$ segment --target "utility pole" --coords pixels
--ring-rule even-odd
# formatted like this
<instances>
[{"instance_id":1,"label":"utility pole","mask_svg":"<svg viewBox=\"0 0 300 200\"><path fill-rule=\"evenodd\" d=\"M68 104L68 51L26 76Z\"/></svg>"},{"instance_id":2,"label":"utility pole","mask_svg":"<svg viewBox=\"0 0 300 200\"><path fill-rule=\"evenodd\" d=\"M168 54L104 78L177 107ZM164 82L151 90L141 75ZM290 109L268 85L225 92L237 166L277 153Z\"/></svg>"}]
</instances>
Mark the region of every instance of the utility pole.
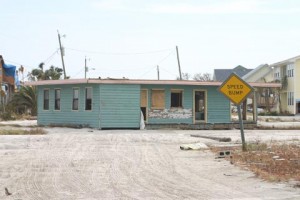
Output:
<instances>
[{"instance_id":1,"label":"utility pole","mask_svg":"<svg viewBox=\"0 0 300 200\"><path fill-rule=\"evenodd\" d=\"M63 68L64 74L64 79L66 79L66 73L64 61L63 55L64 56L63 48L61 44L61 37L58 30L57 29L59 42L60 48L61 56Z\"/></svg>"},{"instance_id":2,"label":"utility pole","mask_svg":"<svg viewBox=\"0 0 300 200\"><path fill-rule=\"evenodd\" d=\"M179 72L179 77L181 81L182 79L182 75L181 70L179 57L178 46L176 46L177 57Z\"/></svg>"},{"instance_id":3,"label":"utility pole","mask_svg":"<svg viewBox=\"0 0 300 200\"><path fill-rule=\"evenodd\" d=\"M159 70L159 66L157 64L157 72L158 80L160 80Z\"/></svg>"},{"instance_id":4,"label":"utility pole","mask_svg":"<svg viewBox=\"0 0 300 200\"><path fill-rule=\"evenodd\" d=\"M84 65L85 69L84 67L85 74L84 78L86 79L87 77L87 72L90 70L95 70L95 68L89 68L87 65L87 61L90 61L90 57L88 60L86 56L85 55L85 67Z\"/></svg>"}]
</instances>

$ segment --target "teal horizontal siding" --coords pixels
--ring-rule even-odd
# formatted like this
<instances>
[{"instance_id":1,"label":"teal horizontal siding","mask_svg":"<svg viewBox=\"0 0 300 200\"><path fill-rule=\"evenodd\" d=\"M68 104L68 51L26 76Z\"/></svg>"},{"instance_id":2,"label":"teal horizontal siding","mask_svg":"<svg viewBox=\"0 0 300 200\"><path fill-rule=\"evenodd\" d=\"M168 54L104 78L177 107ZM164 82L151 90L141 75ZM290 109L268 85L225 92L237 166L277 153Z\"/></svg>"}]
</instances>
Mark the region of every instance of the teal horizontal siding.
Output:
<instances>
[{"instance_id":1,"label":"teal horizontal siding","mask_svg":"<svg viewBox=\"0 0 300 200\"><path fill-rule=\"evenodd\" d=\"M210 87L207 94L207 106L208 108L207 113L208 123L227 123L231 122L231 118L230 101L222 94L217 90L217 87Z\"/></svg>"},{"instance_id":2,"label":"teal horizontal siding","mask_svg":"<svg viewBox=\"0 0 300 200\"><path fill-rule=\"evenodd\" d=\"M139 128L140 124L140 85L126 85L104 84L100 86L100 128Z\"/></svg>"},{"instance_id":3,"label":"teal horizontal siding","mask_svg":"<svg viewBox=\"0 0 300 200\"><path fill-rule=\"evenodd\" d=\"M207 123L228 123L231 121L230 110L230 103L228 99L217 90L218 86L191 86L169 85L142 85L142 89L148 89L148 115L151 110L152 99L151 96L152 89L165 89L165 109L170 109L171 105L171 89L178 89L183 90L183 109L191 109L193 112L193 106L194 98L193 94L194 90L205 90L207 95ZM170 124L174 123L179 124L177 123L193 124L193 119L194 117L192 112L192 116L188 118L154 118L148 117L148 124Z\"/></svg>"},{"instance_id":4,"label":"teal horizontal siding","mask_svg":"<svg viewBox=\"0 0 300 200\"><path fill-rule=\"evenodd\" d=\"M176 123L193 124L193 94L194 90L207 90L207 123L228 123L231 121L230 110L230 103L228 99L218 91L216 86L191 86L169 85L131 85L109 84L80 84L76 85L38 86L38 125L49 125L53 124L64 125L78 125L87 126L95 128L139 128L140 124L140 95L141 89L148 89L148 116L151 110L151 95L152 89L165 89L165 102L166 116L162 112L161 117L155 116L155 112L152 112L152 117L147 116L149 124L169 124ZM170 112L171 98L171 89L178 89L183 90L183 111L177 110ZM92 87L93 91L92 106L92 111L85 111L85 87ZM61 111L54 110L54 89L61 89ZM79 111L72 110L73 88L79 88ZM49 110L43 110L43 91L45 88L49 89Z\"/></svg>"},{"instance_id":5,"label":"teal horizontal siding","mask_svg":"<svg viewBox=\"0 0 300 200\"><path fill-rule=\"evenodd\" d=\"M70 85L42 86L38 86L38 125L63 125L86 126L94 128L99 128L99 86L90 84L81 84L79 85ZM92 111L85 111L85 87L92 87ZM73 92L73 88L79 88L79 110L75 111L72 110ZM61 89L61 101L60 99L61 106L61 110L54 110L54 89ZM49 89L49 110L43 110L43 92L45 88Z\"/></svg>"}]
</instances>

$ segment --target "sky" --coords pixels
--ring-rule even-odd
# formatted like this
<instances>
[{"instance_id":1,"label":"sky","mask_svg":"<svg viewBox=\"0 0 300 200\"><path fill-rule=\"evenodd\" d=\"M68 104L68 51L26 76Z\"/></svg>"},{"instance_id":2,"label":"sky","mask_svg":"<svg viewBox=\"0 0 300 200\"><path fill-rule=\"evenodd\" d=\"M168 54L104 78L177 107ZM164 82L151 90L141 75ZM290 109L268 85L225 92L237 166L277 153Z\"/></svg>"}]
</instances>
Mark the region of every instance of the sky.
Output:
<instances>
[{"instance_id":1,"label":"sky","mask_svg":"<svg viewBox=\"0 0 300 200\"><path fill-rule=\"evenodd\" d=\"M255 68L261 64L270 64L299 55L300 55L300 1L296 0L53 0L49 1L31 0L0 0L1 9L0 16L0 52L6 63L25 67L25 75L41 63L45 62L45 69L51 66L62 67L62 63L59 49L58 30L61 36L61 41L65 51L64 58L67 76L71 78L85 78L85 58L88 67L87 78L104 78L157 79L157 66L159 66L160 80L172 80L179 76L176 48L178 46L181 71L192 76L198 73L208 73L213 74L213 69L230 69L240 65L249 68Z\"/></svg>"}]
</instances>

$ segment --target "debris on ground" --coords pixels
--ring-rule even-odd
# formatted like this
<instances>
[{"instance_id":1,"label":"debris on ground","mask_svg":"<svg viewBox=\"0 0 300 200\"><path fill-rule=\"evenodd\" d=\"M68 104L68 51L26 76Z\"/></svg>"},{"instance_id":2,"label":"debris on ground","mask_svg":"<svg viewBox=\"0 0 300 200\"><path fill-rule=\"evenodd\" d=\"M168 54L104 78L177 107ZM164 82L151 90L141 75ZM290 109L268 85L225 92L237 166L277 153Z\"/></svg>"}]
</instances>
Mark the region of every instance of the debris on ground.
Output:
<instances>
[{"instance_id":1,"label":"debris on ground","mask_svg":"<svg viewBox=\"0 0 300 200\"><path fill-rule=\"evenodd\" d=\"M273 182L284 182L295 181L295 187L298 187L300 184L300 146L296 144L285 144L273 143L269 144L263 143L257 143L253 144L247 144L247 151L243 151L238 147L233 147L229 150L223 150L222 151L222 147L212 147L211 150L219 155L224 155L228 151L229 156L223 156L227 159L231 161L229 162L244 169L250 170L255 173L255 175L265 180ZM227 149L230 147L225 147Z\"/></svg>"},{"instance_id":2,"label":"debris on ground","mask_svg":"<svg viewBox=\"0 0 300 200\"><path fill-rule=\"evenodd\" d=\"M195 150L208 149L208 146L206 144L202 143L197 143L193 144L184 144L180 146L180 149L183 150Z\"/></svg>"},{"instance_id":3,"label":"debris on ground","mask_svg":"<svg viewBox=\"0 0 300 200\"><path fill-rule=\"evenodd\" d=\"M227 137L216 137L208 136L196 135L192 134L194 135L191 135L191 137L198 137L202 138L215 140L221 142L231 142L231 138Z\"/></svg>"},{"instance_id":4,"label":"debris on ground","mask_svg":"<svg viewBox=\"0 0 300 200\"><path fill-rule=\"evenodd\" d=\"M219 151L217 154L217 158L220 158L231 157L231 151L229 150L225 150L223 151Z\"/></svg>"},{"instance_id":5,"label":"debris on ground","mask_svg":"<svg viewBox=\"0 0 300 200\"><path fill-rule=\"evenodd\" d=\"M5 186L5 194L8 196L12 194L12 192L11 194Z\"/></svg>"}]
</instances>

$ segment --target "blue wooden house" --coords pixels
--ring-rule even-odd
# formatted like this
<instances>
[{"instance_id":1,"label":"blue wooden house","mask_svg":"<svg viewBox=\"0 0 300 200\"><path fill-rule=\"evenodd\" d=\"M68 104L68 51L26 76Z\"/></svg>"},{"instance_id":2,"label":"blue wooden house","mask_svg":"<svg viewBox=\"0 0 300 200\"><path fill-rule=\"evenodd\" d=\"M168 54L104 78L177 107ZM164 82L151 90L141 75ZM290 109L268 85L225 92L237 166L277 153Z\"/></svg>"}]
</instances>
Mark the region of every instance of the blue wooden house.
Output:
<instances>
[{"instance_id":1,"label":"blue wooden house","mask_svg":"<svg viewBox=\"0 0 300 200\"><path fill-rule=\"evenodd\" d=\"M38 115L37 117L38 125L71 126L88 127L100 129L117 128L140 128L141 119L144 119L146 126L159 126L186 125L204 127L207 125L219 123L224 124L231 123L230 101L222 94L217 90L222 82L206 82L175 80L139 80L117 79L69 79L67 80L52 80L40 81L28 83L28 85L36 85L38 90Z\"/></svg>"}]
</instances>

